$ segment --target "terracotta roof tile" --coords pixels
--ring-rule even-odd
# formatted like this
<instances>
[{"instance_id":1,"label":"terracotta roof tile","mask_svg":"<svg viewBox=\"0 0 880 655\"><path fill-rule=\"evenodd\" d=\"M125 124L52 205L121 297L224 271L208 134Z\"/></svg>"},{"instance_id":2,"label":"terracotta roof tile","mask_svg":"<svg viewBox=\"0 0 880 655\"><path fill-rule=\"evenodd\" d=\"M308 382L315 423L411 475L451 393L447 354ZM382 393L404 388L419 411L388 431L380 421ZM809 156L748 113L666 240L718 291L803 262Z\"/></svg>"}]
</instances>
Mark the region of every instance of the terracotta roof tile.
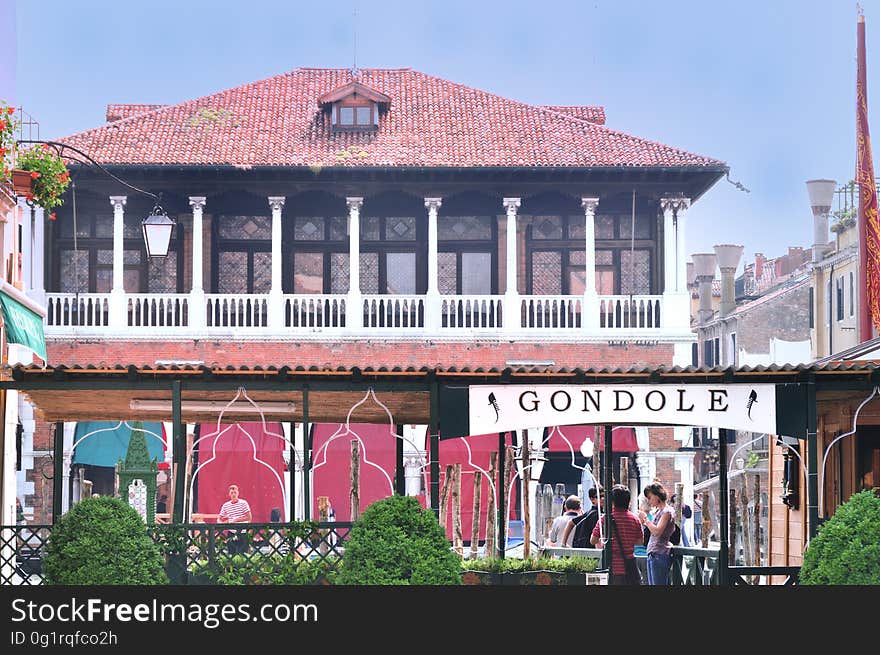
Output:
<instances>
[{"instance_id":1,"label":"terracotta roof tile","mask_svg":"<svg viewBox=\"0 0 880 655\"><path fill-rule=\"evenodd\" d=\"M604 107L598 106L573 106L551 105L545 105L541 107L550 111L554 111L572 116L576 118L600 125L604 125L606 121Z\"/></svg>"},{"instance_id":2,"label":"terracotta roof tile","mask_svg":"<svg viewBox=\"0 0 880 655\"><path fill-rule=\"evenodd\" d=\"M106 112L106 122L111 123L120 120L152 111L161 108L168 106L164 104L108 104Z\"/></svg>"},{"instance_id":3,"label":"terracotta roof tile","mask_svg":"<svg viewBox=\"0 0 880 655\"><path fill-rule=\"evenodd\" d=\"M408 69L366 69L359 72L358 81L392 98L375 132L332 132L329 113L318 106L319 97L353 80L348 69L297 69L290 72L175 105L147 110L63 139L105 164L350 167L402 166L425 167L724 167L723 162L616 131L580 117L592 115L584 108L545 108L526 104Z\"/></svg>"}]
</instances>

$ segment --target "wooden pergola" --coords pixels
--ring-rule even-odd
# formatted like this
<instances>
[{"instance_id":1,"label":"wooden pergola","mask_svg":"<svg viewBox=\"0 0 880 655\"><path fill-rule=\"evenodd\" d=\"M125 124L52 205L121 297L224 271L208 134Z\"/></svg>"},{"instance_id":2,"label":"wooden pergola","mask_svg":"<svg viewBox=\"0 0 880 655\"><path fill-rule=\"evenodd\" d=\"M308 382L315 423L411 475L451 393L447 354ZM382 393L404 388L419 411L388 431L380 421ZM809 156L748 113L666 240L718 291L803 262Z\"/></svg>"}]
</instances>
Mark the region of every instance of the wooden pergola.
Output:
<instances>
[{"instance_id":1,"label":"wooden pergola","mask_svg":"<svg viewBox=\"0 0 880 655\"><path fill-rule=\"evenodd\" d=\"M503 370L350 368L333 370L284 366L226 368L188 365L151 366L18 366L8 371L0 388L22 391L35 406L38 417L49 422L109 420L160 420L172 422L174 469L180 468L185 447L185 423L217 421L219 410L243 387L254 402L265 405L265 420L304 423L306 433L313 422L344 422L350 409L371 389L399 423L423 424L429 427L430 507L439 512L440 481L439 444L441 428L445 438L458 435L452 426L461 425L462 413L467 414L467 389L472 385L605 385L776 384L778 422L791 428L782 433L805 440L808 471L806 492L810 536L815 535L818 525L817 396L869 390L880 383L880 366L871 362L841 362L837 364L732 368L692 368L567 369L544 367L507 368ZM378 405L365 403L351 417L361 423L387 423L387 414ZM182 522L184 515L184 476L175 475L173 522ZM727 496L727 438L719 438L719 481L721 498ZM55 483L63 478L62 430L55 430ZM720 520L721 560L726 561L728 546L727 509L722 502ZM224 422L254 420L254 413L240 412L233 406L224 413ZM398 440L396 491L403 493L403 443ZM605 449L611 453L611 426L605 426ZM54 513L60 515L61 493L54 493ZM308 471L310 444L306 444L304 465ZM610 480L610 458L606 458L606 474ZM305 489L306 507L310 507L309 489ZM503 503L499 503L499 515L504 516Z\"/></svg>"}]
</instances>

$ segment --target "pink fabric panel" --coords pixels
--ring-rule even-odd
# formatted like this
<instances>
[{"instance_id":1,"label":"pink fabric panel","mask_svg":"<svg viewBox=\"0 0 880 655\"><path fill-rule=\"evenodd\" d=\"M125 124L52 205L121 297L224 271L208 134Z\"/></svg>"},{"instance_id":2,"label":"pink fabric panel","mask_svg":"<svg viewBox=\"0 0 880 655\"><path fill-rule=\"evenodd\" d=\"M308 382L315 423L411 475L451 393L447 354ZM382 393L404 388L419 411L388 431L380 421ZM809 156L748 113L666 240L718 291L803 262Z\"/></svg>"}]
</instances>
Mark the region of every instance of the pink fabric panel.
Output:
<instances>
[{"instance_id":1,"label":"pink fabric panel","mask_svg":"<svg viewBox=\"0 0 880 655\"><path fill-rule=\"evenodd\" d=\"M252 509L252 522L269 522L272 507L281 508L283 517L285 504L283 487L285 467L281 452L286 448L286 442L281 438L264 433L261 422L221 426L220 434L216 434L216 424L201 424L198 461L199 465L206 463L199 473L196 482L198 486L198 508L192 511L204 513L218 513L222 505L228 498L228 485L237 484L240 490L240 497L248 502ZM267 431L283 436L284 432L280 423L266 423ZM257 458L267 463L271 469L255 460L254 448Z\"/></svg>"},{"instance_id":2,"label":"pink fabric panel","mask_svg":"<svg viewBox=\"0 0 880 655\"><path fill-rule=\"evenodd\" d=\"M372 503L392 495L395 475L395 463L397 438L392 427L386 424L350 424L351 433L346 433L340 424L314 424L312 457L313 471L312 517L318 521L318 496L328 496L337 521L351 521L350 491L351 441L359 436L362 443L360 447L360 471L359 508L361 513ZM324 445L338 431L343 435L332 440L325 449ZM376 466L381 467L391 480L391 487L386 477Z\"/></svg>"}]
</instances>

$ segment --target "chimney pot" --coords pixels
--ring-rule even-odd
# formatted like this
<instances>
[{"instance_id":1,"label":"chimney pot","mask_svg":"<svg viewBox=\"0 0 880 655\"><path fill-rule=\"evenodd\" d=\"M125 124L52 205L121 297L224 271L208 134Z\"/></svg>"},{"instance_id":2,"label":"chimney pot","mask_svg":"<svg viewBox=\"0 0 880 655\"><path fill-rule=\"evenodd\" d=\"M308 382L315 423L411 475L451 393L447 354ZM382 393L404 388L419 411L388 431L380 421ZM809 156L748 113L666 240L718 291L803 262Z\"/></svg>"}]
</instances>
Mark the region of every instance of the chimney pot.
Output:
<instances>
[{"instance_id":1,"label":"chimney pot","mask_svg":"<svg viewBox=\"0 0 880 655\"><path fill-rule=\"evenodd\" d=\"M828 218L837 184L835 180L819 179L806 181L813 218L813 233L812 256L813 262L818 262L822 260L824 254L830 250L828 243Z\"/></svg>"},{"instance_id":2,"label":"chimney pot","mask_svg":"<svg viewBox=\"0 0 880 655\"><path fill-rule=\"evenodd\" d=\"M722 317L729 315L736 307L735 298L735 271L739 264L743 250L742 245L723 244L714 246L715 251L721 272L721 294L720 313Z\"/></svg>"}]
</instances>

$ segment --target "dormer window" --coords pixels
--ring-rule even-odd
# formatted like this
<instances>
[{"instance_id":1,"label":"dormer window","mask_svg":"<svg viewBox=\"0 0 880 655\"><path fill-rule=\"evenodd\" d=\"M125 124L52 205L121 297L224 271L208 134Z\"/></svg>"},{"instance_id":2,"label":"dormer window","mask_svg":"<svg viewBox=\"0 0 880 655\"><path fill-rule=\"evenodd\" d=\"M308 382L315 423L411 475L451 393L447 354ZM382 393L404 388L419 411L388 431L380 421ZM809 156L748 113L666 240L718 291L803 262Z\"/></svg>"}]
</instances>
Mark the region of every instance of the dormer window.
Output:
<instances>
[{"instance_id":1,"label":"dormer window","mask_svg":"<svg viewBox=\"0 0 880 655\"><path fill-rule=\"evenodd\" d=\"M332 129L342 131L354 131L375 130L379 128L380 113L387 108L391 100L388 96L356 81L354 81L325 94L319 98L319 104L325 109L330 108Z\"/></svg>"},{"instance_id":2,"label":"dormer window","mask_svg":"<svg viewBox=\"0 0 880 655\"><path fill-rule=\"evenodd\" d=\"M333 124L334 128L358 128L362 129L369 128L378 127L378 112L377 103L361 104L354 104L353 98L350 105L348 101L335 104L333 113L337 119Z\"/></svg>"}]
</instances>

